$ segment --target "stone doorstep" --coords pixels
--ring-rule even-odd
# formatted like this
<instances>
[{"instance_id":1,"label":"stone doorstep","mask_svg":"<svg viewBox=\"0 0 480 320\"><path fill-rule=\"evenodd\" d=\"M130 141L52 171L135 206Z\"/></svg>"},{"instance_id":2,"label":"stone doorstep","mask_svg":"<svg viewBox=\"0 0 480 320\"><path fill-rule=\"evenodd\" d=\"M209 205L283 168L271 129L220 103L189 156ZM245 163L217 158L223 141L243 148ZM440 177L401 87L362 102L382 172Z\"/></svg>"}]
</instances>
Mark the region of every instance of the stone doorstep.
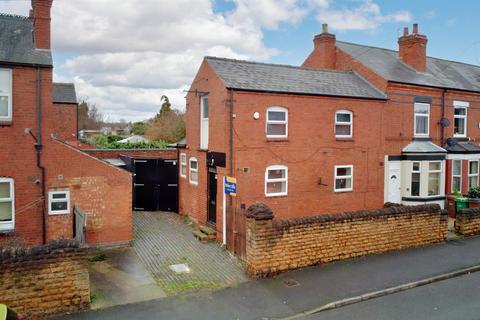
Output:
<instances>
[{"instance_id":1,"label":"stone doorstep","mask_svg":"<svg viewBox=\"0 0 480 320\"><path fill-rule=\"evenodd\" d=\"M204 225L200 225L199 228L200 231L205 234L210 238L208 239L212 239L212 240L216 239L217 231L209 227Z\"/></svg>"},{"instance_id":2,"label":"stone doorstep","mask_svg":"<svg viewBox=\"0 0 480 320\"><path fill-rule=\"evenodd\" d=\"M209 240L209 236L208 235L204 233L199 230L194 230L192 233L194 237L203 242L207 242Z\"/></svg>"}]
</instances>

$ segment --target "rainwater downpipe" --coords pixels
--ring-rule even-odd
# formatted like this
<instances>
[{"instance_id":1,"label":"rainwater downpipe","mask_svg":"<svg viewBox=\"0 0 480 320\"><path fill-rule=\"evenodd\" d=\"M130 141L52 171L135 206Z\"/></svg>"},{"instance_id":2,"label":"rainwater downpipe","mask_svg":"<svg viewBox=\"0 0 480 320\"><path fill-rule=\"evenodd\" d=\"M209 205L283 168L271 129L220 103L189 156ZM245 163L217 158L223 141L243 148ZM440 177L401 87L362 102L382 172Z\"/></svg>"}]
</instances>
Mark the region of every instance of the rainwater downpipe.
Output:
<instances>
[{"instance_id":1,"label":"rainwater downpipe","mask_svg":"<svg viewBox=\"0 0 480 320\"><path fill-rule=\"evenodd\" d=\"M41 158L41 154L43 146L42 144L41 123L41 71L40 67L36 67L37 93L37 119L36 142L35 146L36 154L37 166L40 170L41 174L41 178L42 214L42 238L43 244L46 244L46 201L45 197L46 193L45 184L45 168L42 164Z\"/></svg>"},{"instance_id":2,"label":"rainwater downpipe","mask_svg":"<svg viewBox=\"0 0 480 320\"><path fill-rule=\"evenodd\" d=\"M446 89L444 89L442 93L442 123L444 118L445 120L445 101ZM441 146L443 149L445 142L445 125L442 124L441 127Z\"/></svg>"}]
</instances>

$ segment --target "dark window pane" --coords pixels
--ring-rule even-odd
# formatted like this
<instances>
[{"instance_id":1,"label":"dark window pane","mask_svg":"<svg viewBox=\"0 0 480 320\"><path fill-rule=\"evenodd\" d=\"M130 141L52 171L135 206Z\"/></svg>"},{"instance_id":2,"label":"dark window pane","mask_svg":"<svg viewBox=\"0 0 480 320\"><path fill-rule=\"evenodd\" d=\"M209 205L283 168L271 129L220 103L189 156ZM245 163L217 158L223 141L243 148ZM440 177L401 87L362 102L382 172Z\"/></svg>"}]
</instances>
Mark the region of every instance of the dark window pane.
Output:
<instances>
[{"instance_id":1,"label":"dark window pane","mask_svg":"<svg viewBox=\"0 0 480 320\"><path fill-rule=\"evenodd\" d=\"M336 135L339 136L350 136L351 132L350 131L351 128L350 125L336 125Z\"/></svg>"},{"instance_id":2,"label":"dark window pane","mask_svg":"<svg viewBox=\"0 0 480 320\"><path fill-rule=\"evenodd\" d=\"M285 121L286 119L286 112L280 111L268 111L268 120L271 121Z\"/></svg>"},{"instance_id":3,"label":"dark window pane","mask_svg":"<svg viewBox=\"0 0 480 320\"><path fill-rule=\"evenodd\" d=\"M67 210L68 206L68 203L65 201L61 201L63 202L52 202L51 205L51 211L54 211Z\"/></svg>"},{"instance_id":4,"label":"dark window pane","mask_svg":"<svg viewBox=\"0 0 480 320\"><path fill-rule=\"evenodd\" d=\"M57 194L52 194L52 198L55 199L66 199L66 194L64 193L59 193Z\"/></svg>"},{"instance_id":5,"label":"dark window pane","mask_svg":"<svg viewBox=\"0 0 480 320\"><path fill-rule=\"evenodd\" d=\"M280 136L285 136L286 134L286 124L268 124L267 127L267 135Z\"/></svg>"},{"instance_id":6,"label":"dark window pane","mask_svg":"<svg viewBox=\"0 0 480 320\"><path fill-rule=\"evenodd\" d=\"M337 113L337 122L350 122L350 116L352 115L345 113Z\"/></svg>"},{"instance_id":7,"label":"dark window pane","mask_svg":"<svg viewBox=\"0 0 480 320\"><path fill-rule=\"evenodd\" d=\"M414 196L419 196L420 186L420 173L412 173L411 191L411 195Z\"/></svg>"}]
</instances>

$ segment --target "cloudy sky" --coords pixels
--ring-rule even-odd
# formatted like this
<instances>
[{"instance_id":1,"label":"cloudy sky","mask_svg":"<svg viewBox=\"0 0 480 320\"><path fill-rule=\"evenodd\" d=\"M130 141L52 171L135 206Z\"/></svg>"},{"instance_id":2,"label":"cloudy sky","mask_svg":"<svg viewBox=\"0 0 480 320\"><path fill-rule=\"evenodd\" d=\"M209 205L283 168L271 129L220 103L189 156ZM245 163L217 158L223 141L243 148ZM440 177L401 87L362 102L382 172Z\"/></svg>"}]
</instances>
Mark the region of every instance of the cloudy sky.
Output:
<instances>
[{"instance_id":1,"label":"cloudy sky","mask_svg":"<svg viewBox=\"0 0 480 320\"><path fill-rule=\"evenodd\" d=\"M418 21L421 31L429 37L428 55L480 64L480 23L477 15L480 10L480 4L476 1L461 2L448 0L430 1L408 0L404 1L378 0L121 0L54 0L52 24L52 33L56 81L75 81L79 98L86 97L96 104L112 120L125 119L135 121L150 117L158 111L162 94L169 96L174 106L183 110L185 93L200 64L202 57L208 55L299 65L311 50L313 34L319 33L321 23L329 23L330 29L340 40L397 49L396 41L402 27ZM27 15L31 0L0 0L0 12Z\"/></svg>"}]
</instances>

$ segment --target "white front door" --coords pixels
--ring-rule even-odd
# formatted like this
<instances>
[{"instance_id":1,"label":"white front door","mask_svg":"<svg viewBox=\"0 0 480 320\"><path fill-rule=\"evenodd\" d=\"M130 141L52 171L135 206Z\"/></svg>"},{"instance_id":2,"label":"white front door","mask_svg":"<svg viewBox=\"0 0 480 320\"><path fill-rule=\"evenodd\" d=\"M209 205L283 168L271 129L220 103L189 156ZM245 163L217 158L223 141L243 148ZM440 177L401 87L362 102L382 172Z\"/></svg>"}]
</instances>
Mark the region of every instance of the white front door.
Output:
<instances>
[{"instance_id":1,"label":"white front door","mask_svg":"<svg viewBox=\"0 0 480 320\"><path fill-rule=\"evenodd\" d=\"M389 165L388 174L387 178L388 180L387 184L388 188L387 202L396 203L401 203L401 168L400 161L389 161Z\"/></svg>"}]
</instances>

